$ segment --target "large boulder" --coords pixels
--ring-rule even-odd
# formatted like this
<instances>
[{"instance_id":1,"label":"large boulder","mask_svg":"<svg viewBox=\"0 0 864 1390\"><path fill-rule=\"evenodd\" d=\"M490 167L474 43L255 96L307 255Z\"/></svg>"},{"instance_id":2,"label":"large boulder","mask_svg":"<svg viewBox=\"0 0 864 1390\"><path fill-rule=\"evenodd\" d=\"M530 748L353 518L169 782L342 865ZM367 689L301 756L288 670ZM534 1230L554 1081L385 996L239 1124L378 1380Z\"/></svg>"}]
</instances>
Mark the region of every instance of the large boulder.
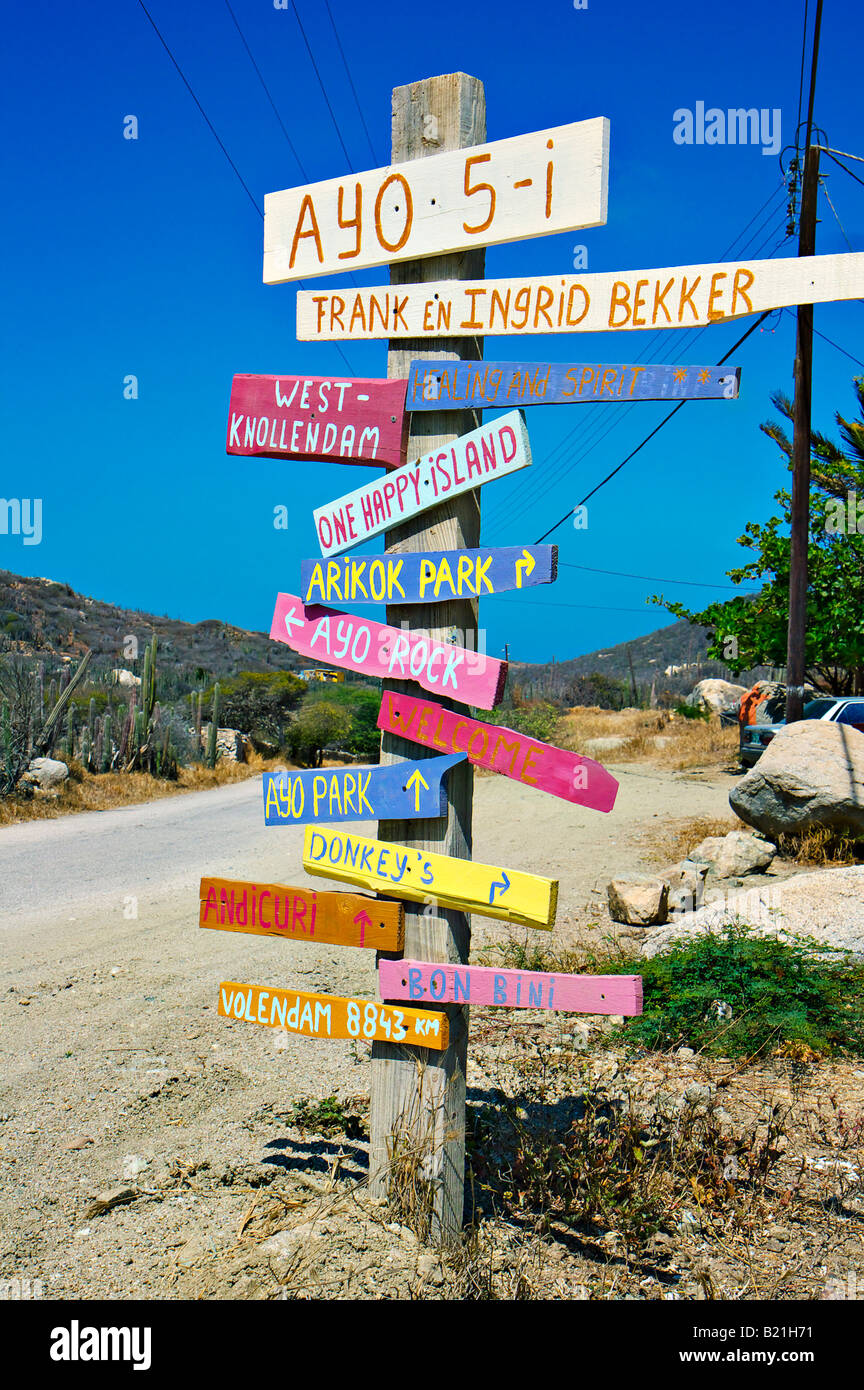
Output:
<instances>
[{"instance_id":1,"label":"large boulder","mask_svg":"<svg viewBox=\"0 0 864 1390\"><path fill-rule=\"evenodd\" d=\"M686 703L716 714L723 709L736 706L742 695L746 693L746 687L720 679L711 679L700 680L687 698Z\"/></svg>"},{"instance_id":2,"label":"large boulder","mask_svg":"<svg viewBox=\"0 0 864 1390\"><path fill-rule=\"evenodd\" d=\"M217 731L216 740L216 751L217 761L235 762L239 763L248 761L249 753L252 745L249 737L240 730L220 727ZM201 733L201 750L206 749L210 732L206 726Z\"/></svg>"},{"instance_id":3,"label":"large boulder","mask_svg":"<svg viewBox=\"0 0 864 1390\"><path fill-rule=\"evenodd\" d=\"M723 899L681 916L647 934L642 946L643 956L653 956L695 939L707 932L718 933L731 924L747 925L758 935L793 941L814 940L824 949L848 950L864 961L864 866L852 866L802 873L776 883L726 894Z\"/></svg>"},{"instance_id":4,"label":"large boulder","mask_svg":"<svg viewBox=\"0 0 864 1390\"><path fill-rule=\"evenodd\" d=\"M666 923L668 916L669 884L659 878L641 882L612 881L607 886L607 896L610 915L614 921L639 926L646 926Z\"/></svg>"},{"instance_id":5,"label":"large boulder","mask_svg":"<svg viewBox=\"0 0 864 1390\"><path fill-rule=\"evenodd\" d=\"M39 756L31 761L23 780L35 786L41 791L54 791L65 782L69 775L69 770L67 764L59 760Z\"/></svg>"},{"instance_id":6,"label":"large boulder","mask_svg":"<svg viewBox=\"0 0 864 1390\"><path fill-rule=\"evenodd\" d=\"M724 836L706 838L688 854L688 858L711 867L716 877L721 878L742 877L748 874L762 871L770 865L776 853L776 846L764 839L742 831L733 831Z\"/></svg>"},{"instance_id":7,"label":"large boulder","mask_svg":"<svg viewBox=\"0 0 864 1390\"><path fill-rule=\"evenodd\" d=\"M850 726L816 720L804 720L781 728L753 767L730 792L730 804L740 819L773 838L782 833L805 831L819 826L864 833L864 735Z\"/></svg>"}]
</instances>

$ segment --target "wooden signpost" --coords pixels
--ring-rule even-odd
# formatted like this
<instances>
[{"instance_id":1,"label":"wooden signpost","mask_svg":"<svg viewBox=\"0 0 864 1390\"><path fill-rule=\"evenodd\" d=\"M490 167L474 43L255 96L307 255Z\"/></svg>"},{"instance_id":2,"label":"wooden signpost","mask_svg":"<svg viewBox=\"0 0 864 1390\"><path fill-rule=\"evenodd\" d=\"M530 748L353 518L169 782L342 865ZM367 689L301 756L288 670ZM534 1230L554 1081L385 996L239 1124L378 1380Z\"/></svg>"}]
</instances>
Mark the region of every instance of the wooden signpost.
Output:
<instances>
[{"instance_id":1,"label":"wooden signpost","mask_svg":"<svg viewBox=\"0 0 864 1390\"><path fill-rule=\"evenodd\" d=\"M438 338L457 333L517 335L693 327L722 322L785 306L861 298L864 294L864 252L787 259L726 262L576 276L531 277L492 281L421 283L394 288L378 287L344 291L300 291L297 295L297 338L305 342L385 338L394 339ZM379 307L373 323L370 314L373 301ZM350 333L343 325L353 323Z\"/></svg>"},{"instance_id":2,"label":"wooden signpost","mask_svg":"<svg viewBox=\"0 0 864 1390\"><path fill-rule=\"evenodd\" d=\"M547 404L593 403L614 401L738 398L741 368L728 366L658 365L551 362L451 362L446 360L412 362L408 380L406 403L409 411L447 409L478 410L492 407L505 408Z\"/></svg>"},{"instance_id":3,"label":"wooden signpost","mask_svg":"<svg viewBox=\"0 0 864 1390\"><path fill-rule=\"evenodd\" d=\"M418 763L395 766L347 767L293 772L285 771L263 773L263 787L266 825L329 823L396 817L403 819L432 818L446 814L447 797L443 779L452 767L465 759L464 752L451 755L429 758Z\"/></svg>"},{"instance_id":4,"label":"wooden signpost","mask_svg":"<svg viewBox=\"0 0 864 1390\"><path fill-rule=\"evenodd\" d=\"M535 1008L596 1014L631 1016L642 1014L642 978L634 975L573 975L487 967L439 964L402 959L379 961L379 987L382 998L388 1000L428 1001L433 1003L456 1002L517 1008Z\"/></svg>"},{"instance_id":5,"label":"wooden signpost","mask_svg":"<svg viewBox=\"0 0 864 1390\"><path fill-rule=\"evenodd\" d=\"M347 893L321 891L278 884L203 878L200 887L199 927L295 940L369 948L381 951L401 951L404 940L404 908L400 902Z\"/></svg>"},{"instance_id":6,"label":"wooden signpost","mask_svg":"<svg viewBox=\"0 0 864 1390\"><path fill-rule=\"evenodd\" d=\"M307 872L421 902L435 903L535 928L551 929L555 922L559 882L542 877L424 851L340 831L326 831L308 827L305 835L303 861Z\"/></svg>"},{"instance_id":7,"label":"wooden signpost","mask_svg":"<svg viewBox=\"0 0 864 1390\"><path fill-rule=\"evenodd\" d=\"M302 655L325 660L330 664L382 679L387 677L413 680L425 689L448 694L478 708L491 709L501 699L506 679L507 663L481 653L436 640L422 631L408 631L324 607L305 608L297 595L278 594L269 637L286 644Z\"/></svg>"},{"instance_id":8,"label":"wooden signpost","mask_svg":"<svg viewBox=\"0 0 864 1390\"><path fill-rule=\"evenodd\" d=\"M427 603L431 601L472 598L554 582L557 576L557 545L424 552L346 557L336 560L305 559L301 563L301 586L304 604L342 602Z\"/></svg>"},{"instance_id":9,"label":"wooden signpost","mask_svg":"<svg viewBox=\"0 0 864 1390\"><path fill-rule=\"evenodd\" d=\"M448 1021L445 1014L409 1008L404 1009L359 998L349 998L232 982L222 982L219 987L218 1012L221 1016L277 1028L311 1037L381 1039L439 1050L448 1046Z\"/></svg>"},{"instance_id":10,"label":"wooden signpost","mask_svg":"<svg viewBox=\"0 0 864 1390\"><path fill-rule=\"evenodd\" d=\"M235 455L366 464L394 468L405 463L408 429L403 384L395 380L328 378L235 374L230 399L226 452Z\"/></svg>"},{"instance_id":11,"label":"wooden signpost","mask_svg":"<svg viewBox=\"0 0 864 1390\"><path fill-rule=\"evenodd\" d=\"M406 694L384 691L378 717L378 727L403 739L442 752L465 751L470 762L569 801L605 812L611 811L617 794L618 782L602 765L591 759L538 741L518 731L476 720L445 708L436 702Z\"/></svg>"},{"instance_id":12,"label":"wooden signpost","mask_svg":"<svg viewBox=\"0 0 864 1390\"><path fill-rule=\"evenodd\" d=\"M596 118L451 152L433 152L448 138L438 121L424 132L429 157L265 195L264 242L264 283L271 284L399 262L603 224L606 219L609 125L605 118ZM347 330L353 337L355 324L347 323Z\"/></svg>"},{"instance_id":13,"label":"wooden signpost","mask_svg":"<svg viewBox=\"0 0 864 1390\"><path fill-rule=\"evenodd\" d=\"M391 526L423 513L449 497L453 498L477 488L491 480L520 470L531 464L531 454L526 427L518 411L513 411L459 438L451 445L435 450L414 462L407 463L384 479L364 486L313 512L322 555L338 554L384 531Z\"/></svg>"}]
</instances>

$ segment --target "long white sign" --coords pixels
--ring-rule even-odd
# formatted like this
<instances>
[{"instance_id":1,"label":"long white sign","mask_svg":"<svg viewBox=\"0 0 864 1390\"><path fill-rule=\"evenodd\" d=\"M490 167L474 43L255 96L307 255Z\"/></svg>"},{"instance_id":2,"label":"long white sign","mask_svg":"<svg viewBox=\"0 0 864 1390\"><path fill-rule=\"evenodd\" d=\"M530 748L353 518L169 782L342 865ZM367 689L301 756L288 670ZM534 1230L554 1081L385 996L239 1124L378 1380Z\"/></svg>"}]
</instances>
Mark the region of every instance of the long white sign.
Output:
<instances>
[{"instance_id":1,"label":"long white sign","mask_svg":"<svg viewBox=\"0 0 864 1390\"><path fill-rule=\"evenodd\" d=\"M535 237L605 223L607 212L609 121L597 118L265 195L264 246L264 283L273 284Z\"/></svg>"},{"instance_id":2,"label":"long white sign","mask_svg":"<svg viewBox=\"0 0 864 1390\"><path fill-rule=\"evenodd\" d=\"M784 306L864 297L864 252L785 259L719 263L574 276L553 276L482 281L454 281L324 292L302 291L297 294L297 339L306 341L327 340L540 334L689 327L734 319Z\"/></svg>"},{"instance_id":3,"label":"long white sign","mask_svg":"<svg viewBox=\"0 0 864 1390\"><path fill-rule=\"evenodd\" d=\"M493 479L529 466L532 461L527 429L519 411L512 411L459 438L452 444L392 471L388 475L314 511L314 516L322 556L334 555L358 545L369 538L448 499L478 487Z\"/></svg>"}]
</instances>

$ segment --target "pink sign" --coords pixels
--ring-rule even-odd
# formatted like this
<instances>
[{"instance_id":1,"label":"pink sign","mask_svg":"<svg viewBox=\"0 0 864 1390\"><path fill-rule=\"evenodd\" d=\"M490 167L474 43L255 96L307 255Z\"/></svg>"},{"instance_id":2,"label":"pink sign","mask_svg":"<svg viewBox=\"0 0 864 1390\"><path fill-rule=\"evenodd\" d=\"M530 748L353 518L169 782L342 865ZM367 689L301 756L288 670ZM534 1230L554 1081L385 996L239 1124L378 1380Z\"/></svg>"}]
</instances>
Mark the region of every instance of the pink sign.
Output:
<instances>
[{"instance_id":1,"label":"pink sign","mask_svg":"<svg viewBox=\"0 0 864 1390\"><path fill-rule=\"evenodd\" d=\"M233 379L229 413L226 452L237 455L369 464L387 468L397 468L405 462L409 420L405 410L405 381L396 379L351 379L237 374Z\"/></svg>"},{"instance_id":2,"label":"pink sign","mask_svg":"<svg viewBox=\"0 0 864 1390\"><path fill-rule=\"evenodd\" d=\"M496 1005L513 1008L537 1008L593 1014L632 1016L642 1014L642 978L634 975L571 975L453 964L436 964L407 959L391 960L381 959L379 963L379 986L381 997L384 1001L408 1000Z\"/></svg>"},{"instance_id":3,"label":"pink sign","mask_svg":"<svg viewBox=\"0 0 864 1390\"><path fill-rule=\"evenodd\" d=\"M377 722L380 729L437 751L452 753L465 751L471 764L487 768L571 802L604 812L612 810L618 790L618 782L602 765L591 759L541 742L514 730L476 720L450 711L433 701L392 691L384 691Z\"/></svg>"},{"instance_id":4,"label":"pink sign","mask_svg":"<svg viewBox=\"0 0 864 1390\"><path fill-rule=\"evenodd\" d=\"M305 607L299 596L279 593L269 636L305 656L381 679L414 680L422 687L483 709L492 709L502 696L506 679L507 663L471 650L436 641L422 631L407 631L325 607Z\"/></svg>"}]
</instances>

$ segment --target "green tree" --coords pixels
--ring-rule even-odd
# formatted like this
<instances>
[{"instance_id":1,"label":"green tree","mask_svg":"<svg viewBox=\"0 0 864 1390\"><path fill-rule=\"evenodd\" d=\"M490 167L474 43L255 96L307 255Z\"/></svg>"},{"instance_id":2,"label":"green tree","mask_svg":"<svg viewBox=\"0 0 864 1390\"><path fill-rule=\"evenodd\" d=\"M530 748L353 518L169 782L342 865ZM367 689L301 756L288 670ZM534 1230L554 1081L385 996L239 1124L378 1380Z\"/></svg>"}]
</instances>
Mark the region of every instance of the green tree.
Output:
<instances>
[{"instance_id":1,"label":"green tree","mask_svg":"<svg viewBox=\"0 0 864 1390\"><path fill-rule=\"evenodd\" d=\"M288 672L241 672L236 676L220 681L220 719L225 727L237 728L254 737L281 745L293 711L300 705L308 688L304 682ZM212 709L213 688L204 695L204 710Z\"/></svg>"},{"instance_id":2,"label":"green tree","mask_svg":"<svg viewBox=\"0 0 864 1390\"><path fill-rule=\"evenodd\" d=\"M835 412L842 446L815 430L811 434L810 539L808 549L808 612L806 646L808 677L839 694L864 694L864 377L853 382L860 419L850 420ZM784 666L787 645L791 496L785 488L774 494L782 513L763 523L749 522L737 543L751 552L752 560L728 573L735 585L762 581L762 589L695 612L655 595L653 601L677 616L713 630L707 656L724 662L735 673L760 665ZM791 442L782 423L770 420L760 427L784 453L791 471ZM788 420L792 420L792 402L780 393L772 394L772 404Z\"/></svg>"},{"instance_id":3,"label":"green tree","mask_svg":"<svg viewBox=\"0 0 864 1390\"><path fill-rule=\"evenodd\" d=\"M286 732L290 755L299 763L314 767L321 767L324 748L334 745L343 747L352 727L351 715L349 710L330 700L316 699L305 704Z\"/></svg>"}]
</instances>

